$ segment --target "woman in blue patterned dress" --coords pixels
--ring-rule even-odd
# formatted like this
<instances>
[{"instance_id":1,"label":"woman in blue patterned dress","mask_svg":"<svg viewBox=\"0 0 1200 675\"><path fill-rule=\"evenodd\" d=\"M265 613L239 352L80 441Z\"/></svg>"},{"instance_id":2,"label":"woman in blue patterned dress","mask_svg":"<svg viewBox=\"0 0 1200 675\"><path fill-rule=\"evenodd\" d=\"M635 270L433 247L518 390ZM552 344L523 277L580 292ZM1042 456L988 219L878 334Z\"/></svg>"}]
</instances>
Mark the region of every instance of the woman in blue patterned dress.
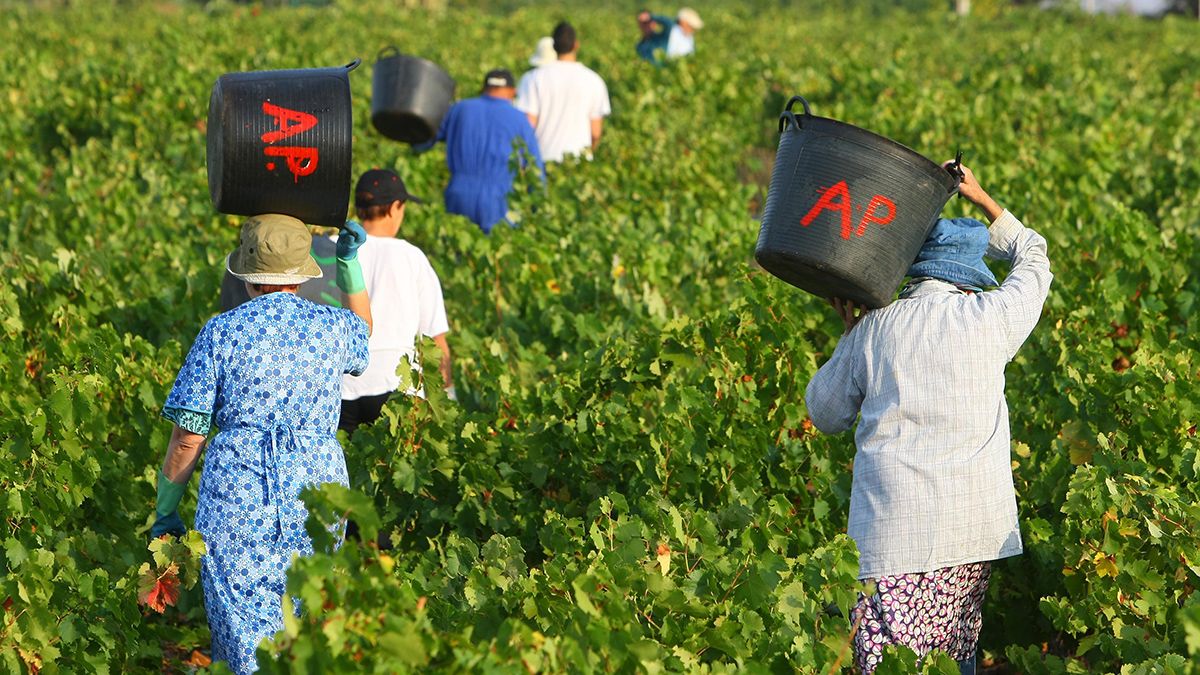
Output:
<instances>
[{"instance_id":1,"label":"woman in blue patterned dress","mask_svg":"<svg viewBox=\"0 0 1200 675\"><path fill-rule=\"evenodd\" d=\"M298 284L322 274L310 254L311 236L302 222L287 216L272 214L250 218L242 227L240 245L226 260L228 271L246 283L252 300L207 322L192 345L162 413L175 424L159 481L153 536L184 533L177 507L212 425L220 429L208 447L200 484L195 526L207 544L201 574L214 660L224 660L237 674L256 671L255 651L260 641L282 629L282 601L291 557L313 553L304 525L307 513L297 494L306 486L330 482L348 485L344 456L336 437L343 373L359 374L367 365L371 315L355 250L366 238L360 227L350 226L339 236L337 277L349 310L318 305L295 295Z\"/></svg>"}]
</instances>

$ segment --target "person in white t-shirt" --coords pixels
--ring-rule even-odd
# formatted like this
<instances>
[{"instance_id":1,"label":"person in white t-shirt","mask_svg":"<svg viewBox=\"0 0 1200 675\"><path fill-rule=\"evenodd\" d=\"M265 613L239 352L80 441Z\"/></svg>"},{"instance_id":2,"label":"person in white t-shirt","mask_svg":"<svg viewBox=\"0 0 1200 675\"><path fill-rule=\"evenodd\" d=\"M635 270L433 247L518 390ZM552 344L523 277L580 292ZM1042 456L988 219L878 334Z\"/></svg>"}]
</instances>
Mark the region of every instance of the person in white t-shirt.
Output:
<instances>
[{"instance_id":1,"label":"person in white t-shirt","mask_svg":"<svg viewBox=\"0 0 1200 675\"><path fill-rule=\"evenodd\" d=\"M579 44L575 30L569 23L563 22L556 27L552 36L557 60L544 64L525 74L518 84L516 107L527 115L534 129L544 162L559 162L566 156L581 155L590 158L591 154L599 145L604 118L612 112L607 88L603 78L576 60Z\"/></svg>"},{"instance_id":2,"label":"person in white t-shirt","mask_svg":"<svg viewBox=\"0 0 1200 675\"><path fill-rule=\"evenodd\" d=\"M370 363L361 376L344 376L342 391L342 409L338 427L352 434L358 425L372 422L379 417L383 404L402 384L397 371L405 358L413 365L415 379L419 369L418 343L422 336L432 338L441 351L440 372L443 384L450 398L454 398L451 355L447 340L448 325L439 278L424 253L410 242L396 238L403 220L407 201L424 202L408 193L402 179L389 169L372 169L361 176L355 188L355 210L367 234L367 240L358 250L365 283L372 302L374 329L369 341ZM423 397L424 390L415 384L403 393Z\"/></svg>"},{"instance_id":3,"label":"person in white t-shirt","mask_svg":"<svg viewBox=\"0 0 1200 675\"><path fill-rule=\"evenodd\" d=\"M646 10L641 11L637 18L642 37L637 46L637 53L644 59L658 66L664 65L663 58L674 59L690 55L695 52L695 32L704 26L698 12L688 7L679 9L675 19L653 14Z\"/></svg>"}]
</instances>

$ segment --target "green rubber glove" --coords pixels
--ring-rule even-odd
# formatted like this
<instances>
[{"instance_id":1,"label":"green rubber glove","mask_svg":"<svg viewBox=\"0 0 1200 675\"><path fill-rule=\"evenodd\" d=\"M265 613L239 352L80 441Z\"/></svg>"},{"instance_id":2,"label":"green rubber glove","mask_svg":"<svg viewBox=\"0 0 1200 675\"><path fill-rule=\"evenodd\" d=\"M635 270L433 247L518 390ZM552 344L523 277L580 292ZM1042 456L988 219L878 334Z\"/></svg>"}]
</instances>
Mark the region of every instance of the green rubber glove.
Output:
<instances>
[{"instance_id":1,"label":"green rubber glove","mask_svg":"<svg viewBox=\"0 0 1200 675\"><path fill-rule=\"evenodd\" d=\"M178 506L186 489L186 484L173 483L161 471L158 478L156 509L156 520L151 529L151 538L157 538L165 533L180 537L186 533L186 527L178 513Z\"/></svg>"},{"instance_id":2,"label":"green rubber glove","mask_svg":"<svg viewBox=\"0 0 1200 675\"><path fill-rule=\"evenodd\" d=\"M336 281L338 288L348 296L366 290L365 283L360 262L356 258L349 260L338 258L336 262Z\"/></svg>"}]
</instances>

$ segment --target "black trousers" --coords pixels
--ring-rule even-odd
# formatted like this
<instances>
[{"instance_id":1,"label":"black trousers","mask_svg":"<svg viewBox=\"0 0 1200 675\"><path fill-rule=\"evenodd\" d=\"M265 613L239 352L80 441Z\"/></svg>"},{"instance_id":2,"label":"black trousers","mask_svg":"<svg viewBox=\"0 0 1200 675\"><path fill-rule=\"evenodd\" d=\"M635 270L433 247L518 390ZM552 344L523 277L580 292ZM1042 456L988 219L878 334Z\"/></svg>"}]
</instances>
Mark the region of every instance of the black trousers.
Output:
<instances>
[{"instance_id":1,"label":"black trousers","mask_svg":"<svg viewBox=\"0 0 1200 675\"><path fill-rule=\"evenodd\" d=\"M363 397L353 400L342 400L338 428L351 435L360 424L369 424L380 416L382 407L394 391L384 394L375 396ZM360 539L357 523L351 519L347 521L346 538L356 541ZM384 532L380 532L376 542L381 550L388 550L392 548L389 536Z\"/></svg>"},{"instance_id":2,"label":"black trousers","mask_svg":"<svg viewBox=\"0 0 1200 675\"><path fill-rule=\"evenodd\" d=\"M351 436L360 424L369 424L374 421L380 416L382 408L385 403L394 392L360 398L352 400L342 400L338 428L344 431Z\"/></svg>"}]
</instances>

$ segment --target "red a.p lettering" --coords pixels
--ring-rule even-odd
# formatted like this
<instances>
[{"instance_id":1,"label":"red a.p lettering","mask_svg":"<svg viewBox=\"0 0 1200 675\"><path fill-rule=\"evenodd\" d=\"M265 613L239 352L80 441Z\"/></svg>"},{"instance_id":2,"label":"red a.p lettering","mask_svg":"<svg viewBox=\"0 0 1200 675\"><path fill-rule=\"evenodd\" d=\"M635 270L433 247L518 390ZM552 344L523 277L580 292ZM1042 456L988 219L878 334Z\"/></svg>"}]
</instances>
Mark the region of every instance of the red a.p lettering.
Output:
<instances>
[{"instance_id":1,"label":"red a.p lettering","mask_svg":"<svg viewBox=\"0 0 1200 675\"><path fill-rule=\"evenodd\" d=\"M855 234L860 237L863 236L869 223L875 223L881 225L885 225L889 223L894 219L896 210L893 202L889 199L881 195L875 195L871 199L865 212L857 227ZM877 209L882 208L886 209L884 213L879 213ZM842 238L848 238L844 233Z\"/></svg>"},{"instance_id":2,"label":"red a.p lettering","mask_svg":"<svg viewBox=\"0 0 1200 675\"><path fill-rule=\"evenodd\" d=\"M292 110L264 101L261 107L264 113L275 118L278 129L263 134L260 139L265 143L270 144L301 133L310 129L317 125L318 121L316 117L308 113Z\"/></svg>"},{"instance_id":3,"label":"red a.p lettering","mask_svg":"<svg viewBox=\"0 0 1200 675\"><path fill-rule=\"evenodd\" d=\"M800 221L802 226L808 227L817 216L826 211L840 212L840 234L843 239L849 240L852 232L859 237L864 235L869 224L874 223L882 226L892 222L896 214L895 202L885 196L876 194L871 198L865 211L856 228L852 230L851 225L853 205L847 182L841 181L828 188L819 188L820 198Z\"/></svg>"},{"instance_id":4,"label":"red a.p lettering","mask_svg":"<svg viewBox=\"0 0 1200 675\"><path fill-rule=\"evenodd\" d=\"M309 147L285 146L266 147L263 152L268 156L286 158L288 169L294 174L294 182L298 182L299 178L310 175L316 170L318 162L318 149Z\"/></svg>"},{"instance_id":5,"label":"red a.p lettering","mask_svg":"<svg viewBox=\"0 0 1200 675\"><path fill-rule=\"evenodd\" d=\"M841 212L841 235L843 239L849 239L851 231L851 211L852 205L849 190L846 181L840 181L831 187L819 190L821 195L818 201L800 221L802 226L808 226L818 215L827 210Z\"/></svg>"}]
</instances>

